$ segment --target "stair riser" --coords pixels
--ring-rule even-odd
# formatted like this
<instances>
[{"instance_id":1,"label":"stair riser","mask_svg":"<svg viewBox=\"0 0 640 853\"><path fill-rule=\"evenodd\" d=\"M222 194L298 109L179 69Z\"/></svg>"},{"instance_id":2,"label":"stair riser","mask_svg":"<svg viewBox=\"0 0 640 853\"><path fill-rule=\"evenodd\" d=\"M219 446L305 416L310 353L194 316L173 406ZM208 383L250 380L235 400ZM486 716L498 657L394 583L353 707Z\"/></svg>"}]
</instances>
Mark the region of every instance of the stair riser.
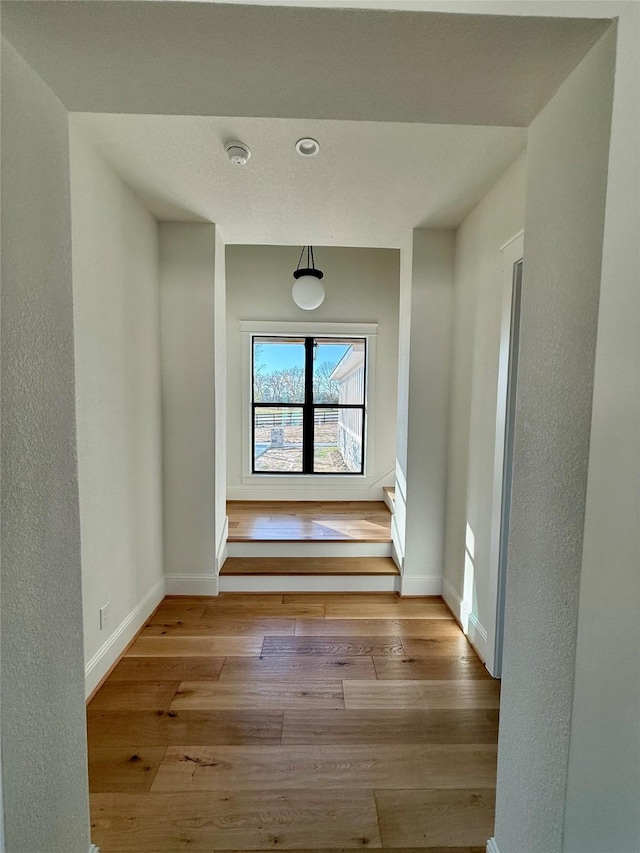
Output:
<instances>
[{"instance_id":1,"label":"stair riser","mask_svg":"<svg viewBox=\"0 0 640 853\"><path fill-rule=\"evenodd\" d=\"M392 546L390 542L373 543L353 542L329 542L325 543L311 542L228 542L228 557L388 557L392 556Z\"/></svg>"},{"instance_id":2,"label":"stair riser","mask_svg":"<svg viewBox=\"0 0 640 853\"><path fill-rule=\"evenodd\" d=\"M226 576L222 575L218 579L220 592L274 592L278 593L315 592L396 592L400 590L400 575L370 576L312 576L294 575L280 576L234 575Z\"/></svg>"}]
</instances>

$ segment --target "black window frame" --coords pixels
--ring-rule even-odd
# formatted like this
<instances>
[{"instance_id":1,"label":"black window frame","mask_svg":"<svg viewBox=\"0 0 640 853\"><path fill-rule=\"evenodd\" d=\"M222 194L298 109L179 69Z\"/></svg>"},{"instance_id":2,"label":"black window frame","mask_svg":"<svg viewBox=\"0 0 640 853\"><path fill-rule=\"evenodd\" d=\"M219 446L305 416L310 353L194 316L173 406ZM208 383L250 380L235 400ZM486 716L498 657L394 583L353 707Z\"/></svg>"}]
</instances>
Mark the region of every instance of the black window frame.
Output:
<instances>
[{"instance_id":1,"label":"black window frame","mask_svg":"<svg viewBox=\"0 0 640 853\"><path fill-rule=\"evenodd\" d=\"M368 374L368 339L361 335L340 335L314 336L290 334L284 335L267 335L256 333L251 335L251 467L252 475L261 476L337 476L344 477L363 476L365 471L366 406ZM362 341L364 345L364 367L363 400L362 404L314 403L313 398L313 377L314 343L320 343L323 339L334 341ZM280 338L290 340L294 338L305 342L305 393L303 402L284 403L278 402L255 402L255 339L276 341ZM314 471L314 430L316 409L357 409L362 411L361 466L359 471L337 472L326 471L318 472ZM258 408L302 409L303 442L301 471L274 471L256 470L255 445L255 415Z\"/></svg>"}]
</instances>

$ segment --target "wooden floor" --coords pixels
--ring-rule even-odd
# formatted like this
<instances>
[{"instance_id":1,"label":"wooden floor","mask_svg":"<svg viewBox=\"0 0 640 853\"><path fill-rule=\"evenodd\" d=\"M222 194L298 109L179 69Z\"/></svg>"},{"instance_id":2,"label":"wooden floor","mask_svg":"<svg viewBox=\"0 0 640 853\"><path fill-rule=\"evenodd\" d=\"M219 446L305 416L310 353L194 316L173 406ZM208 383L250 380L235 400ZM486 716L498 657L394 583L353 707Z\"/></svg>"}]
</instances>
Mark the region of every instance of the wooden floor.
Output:
<instances>
[{"instance_id":1,"label":"wooden floor","mask_svg":"<svg viewBox=\"0 0 640 853\"><path fill-rule=\"evenodd\" d=\"M337 501L333 502L253 501L228 501L227 512L229 520L228 542L277 541L334 541L387 542L391 540L391 514L384 502L361 502Z\"/></svg>"},{"instance_id":2,"label":"wooden floor","mask_svg":"<svg viewBox=\"0 0 640 853\"><path fill-rule=\"evenodd\" d=\"M368 847L403 853L482 853L493 826L499 691L439 598L402 599L392 594L226 594L213 598L166 598L88 706L88 728L92 838L102 853L205 853L280 849L329 853Z\"/></svg>"}]
</instances>

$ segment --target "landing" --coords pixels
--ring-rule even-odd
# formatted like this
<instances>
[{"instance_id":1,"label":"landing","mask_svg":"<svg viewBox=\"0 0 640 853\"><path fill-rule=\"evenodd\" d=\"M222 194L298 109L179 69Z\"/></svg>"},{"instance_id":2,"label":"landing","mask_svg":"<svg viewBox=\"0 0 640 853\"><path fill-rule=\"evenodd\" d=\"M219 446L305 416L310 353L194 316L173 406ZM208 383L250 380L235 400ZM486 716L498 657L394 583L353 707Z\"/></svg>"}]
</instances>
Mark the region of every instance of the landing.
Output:
<instances>
[{"instance_id":1,"label":"landing","mask_svg":"<svg viewBox=\"0 0 640 853\"><path fill-rule=\"evenodd\" d=\"M261 501L231 501L226 504L229 521L228 542L276 541L357 542L389 542L391 538L391 514L383 502L368 501L360 502L334 501L325 502Z\"/></svg>"}]
</instances>

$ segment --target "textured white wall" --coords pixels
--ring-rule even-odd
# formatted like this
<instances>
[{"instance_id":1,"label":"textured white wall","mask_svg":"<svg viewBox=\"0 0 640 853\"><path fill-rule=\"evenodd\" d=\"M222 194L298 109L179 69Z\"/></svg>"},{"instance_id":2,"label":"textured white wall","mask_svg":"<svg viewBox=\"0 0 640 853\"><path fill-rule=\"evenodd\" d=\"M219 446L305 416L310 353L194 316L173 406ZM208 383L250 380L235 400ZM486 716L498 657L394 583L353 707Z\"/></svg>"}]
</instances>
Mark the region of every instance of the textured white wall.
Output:
<instances>
[{"instance_id":1,"label":"textured white wall","mask_svg":"<svg viewBox=\"0 0 640 853\"><path fill-rule=\"evenodd\" d=\"M524 225L526 155L522 155L507 171L457 230L455 256L454 324L447 482L446 539L444 576L447 599L455 609L457 600L464 599L465 548L467 523L473 531L475 543L473 558L473 595L466 603L481 626L488 629L487 618L492 611L489 600L489 582L497 396L503 298L503 256L499 248ZM473 640L480 646L483 638L480 634Z\"/></svg>"},{"instance_id":2,"label":"textured white wall","mask_svg":"<svg viewBox=\"0 0 640 853\"><path fill-rule=\"evenodd\" d=\"M632 141L640 139L640 122L638 105L640 8L629 3L620 18L602 266L587 499L580 592L577 649L563 849L568 853L634 853L640 849L640 528L640 349L640 254L638 241L640 231L639 192L640 182L639 149Z\"/></svg>"},{"instance_id":3,"label":"textured white wall","mask_svg":"<svg viewBox=\"0 0 640 853\"><path fill-rule=\"evenodd\" d=\"M501 853L556 853L561 850L571 714L593 380L614 56L614 35L611 31L592 49L530 126L528 137L523 290L512 501L506 596L506 616L498 766L496 838Z\"/></svg>"},{"instance_id":4,"label":"textured white wall","mask_svg":"<svg viewBox=\"0 0 640 853\"><path fill-rule=\"evenodd\" d=\"M412 243L410 289L407 270L403 266L403 326L410 322L409 340L402 334L400 361L408 375L401 376L399 383L403 390L403 411L399 420L406 424L406 491L404 543L395 549L404 553L402 592L409 595L439 594L442 588L450 370L453 294L453 269L455 232L447 230L414 229ZM402 503L402 465L396 475L397 489ZM403 439L400 443L398 458L405 452Z\"/></svg>"},{"instance_id":5,"label":"textured white wall","mask_svg":"<svg viewBox=\"0 0 640 853\"><path fill-rule=\"evenodd\" d=\"M89 662L162 578L162 504L158 236L156 222L71 122L71 179L77 427L85 639L85 663ZM87 679L90 690L113 661L110 654ZM99 608L109 601L108 624L100 630Z\"/></svg>"},{"instance_id":6,"label":"textured white wall","mask_svg":"<svg viewBox=\"0 0 640 853\"><path fill-rule=\"evenodd\" d=\"M284 486L276 484L242 484L242 442L248 440L241 430L243 381L242 339L239 320L260 320L314 322L375 322L379 323L376 347L374 471L369 472L364 484L347 477L338 487L332 479L331 493L346 499L382 499L381 485L392 482L396 448L396 400L398 344L399 254L396 250L323 247L316 250L316 264L323 270L326 298L319 308L311 312L298 308L291 298L292 273L297 264L300 247L229 245L227 249L228 431L228 497L235 499L254 497L294 499L300 497L326 499L326 483L316 494L308 482Z\"/></svg>"},{"instance_id":7,"label":"textured white wall","mask_svg":"<svg viewBox=\"0 0 640 853\"><path fill-rule=\"evenodd\" d=\"M169 579L167 589L172 591L171 578L181 577L183 584L190 583L192 592L215 592L216 522L216 417L215 394L216 366L215 280L216 270L216 227L208 224L162 223L160 227L162 393L163 428L164 500L164 527L165 571Z\"/></svg>"},{"instance_id":8,"label":"textured white wall","mask_svg":"<svg viewBox=\"0 0 640 853\"><path fill-rule=\"evenodd\" d=\"M80 530L76 466L70 192L67 114L65 108L8 44L2 41L2 520L2 761L6 846L11 853L87 853L89 842L82 633Z\"/></svg>"}]
</instances>

